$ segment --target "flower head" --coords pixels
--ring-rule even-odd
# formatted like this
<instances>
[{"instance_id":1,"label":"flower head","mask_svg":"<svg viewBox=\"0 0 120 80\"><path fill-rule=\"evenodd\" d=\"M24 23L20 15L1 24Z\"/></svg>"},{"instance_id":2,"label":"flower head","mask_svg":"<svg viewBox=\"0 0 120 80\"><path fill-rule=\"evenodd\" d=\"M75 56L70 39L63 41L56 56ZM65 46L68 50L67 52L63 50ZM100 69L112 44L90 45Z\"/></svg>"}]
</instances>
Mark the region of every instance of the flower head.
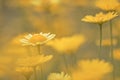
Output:
<instances>
[{"instance_id":1,"label":"flower head","mask_svg":"<svg viewBox=\"0 0 120 80\"><path fill-rule=\"evenodd\" d=\"M65 72L60 72L62 73L52 73L48 76L48 80L72 80L72 79L69 75L64 73Z\"/></svg>"},{"instance_id":2,"label":"flower head","mask_svg":"<svg viewBox=\"0 0 120 80\"><path fill-rule=\"evenodd\" d=\"M61 38L60 39L56 39L47 43L47 45L51 46L58 51L62 53L68 53L75 52L80 46L81 45L85 42L85 37L82 35L73 35L75 36Z\"/></svg>"},{"instance_id":3,"label":"flower head","mask_svg":"<svg viewBox=\"0 0 120 80\"><path fill-rule=\"evenodd\" d=\"M102 60L95 59L93 60L82 60L78 63L78 67L75 71L74 70L72 75L73 79L74 80L101 80L101 78L102 78L107 74L112 71L112 69L111 64Z\"/></svg>"},{"instance_id":4,"label":"flower head","mask_svg":"<svg viewBox=\"0 0 120 80\"><path fill-rule=\"evenodd\" d=\"M120 60L120 49L116 49L113 51L114 57L116 60Z\"/></svg>"},{"instance_id":5,"label":"flower head","mask_svg":"<svg viewBox=\"0 0 120 80\"><path fill-rule=\"evenodd\" d=\"M118 0L97 0L95 4L97 7L103 10L110 11L118 9L117 8L120 4Z\"/></svg>"},{"instance_id":6,"label":"flower head","mask_svg":"<svg viewBox=\"0 0 120 80\"><path fill-rule=\"evenodd\" d=\"M32 34L34 35L30 34L29 34L19 41L24 45L32 45L33 46L43 44L52 39L55 37L55 34L45 33L40 32L42 33L38 34Z\"/></svg>"},{"instance_id":7,"label":"flower head","mask_svg":"<svg viewBox=\"0 0 120 80\"><path fill-rule=\"evenodd\" d=\"M109 12L105 14L101 12L99 13L94 16L89 15L85 16L82 20L83 21L91 23L94 23L101 24L110 20L118 16L117 13L113 12Z\"/></svg>"},{"instance_id":8,"label":"flower head","mask_svg":"<svg viewBox=\"0 0 120 80\"><path fill-rule=\"evenodd\" d=\"M30 67L34 67L44 63L52 59L53 56L51 55L47 56L41 55L37 56L32 56L24 58L18 59L17 64L19 66Z\"/></svg>"},{"instance_id":9,"label":"flower head","mask_svg":"<svg viewBox=\"0 0 120 80\"><path fill-rule=\"evenodd\" d=\"M102 46L111 46L111 40L109 39L104 39L102 42ZM113 39L113 45L117 45L118 42L117 39ZM96 42L96 46L97 44L99 47L100 43L99 42L101 41L97 40Z\"/></svg>"}]
</instances>

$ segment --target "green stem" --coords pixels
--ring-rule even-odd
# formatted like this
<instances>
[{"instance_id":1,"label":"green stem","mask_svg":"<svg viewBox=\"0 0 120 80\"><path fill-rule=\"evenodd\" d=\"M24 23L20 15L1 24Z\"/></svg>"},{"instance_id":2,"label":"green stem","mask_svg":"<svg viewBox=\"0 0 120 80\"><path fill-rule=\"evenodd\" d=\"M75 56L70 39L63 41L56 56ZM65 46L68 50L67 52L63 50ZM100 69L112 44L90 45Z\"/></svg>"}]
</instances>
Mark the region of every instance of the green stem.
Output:
<instances>
[{"instance_id":1,"label":"green stem","mask_svg":"<svg viewBox=\"0 0 120 80\"><path fill-rule=\"evenodd\" d=\"M66 56L63 54L63 57L64 63L66 67L66 71L68 72L68 68Z\"/></svg>"},{"instance_id":2,"label":"green stem","mask_svg":"<svg viewBox=\"0 0 120 80\"><path fill-rule=\"evenodd\" d=\"M115 80L115 65L114 61L113 48L113 36L112 31L113 33L112 28L112 21L110 19L110 33L111 45L110 50L111 54L110 52L111 60L111 61L113 65L113 80Z\"/></svg>"},{"instance_id":3,"label":"green stem","mask_svg":"<svg viewBox=\"0 0 120 80\"><path fill-rule=\"evenodd\" d=\"M41 76L41 80L43 80L44 76L43 78L43 69L41 64L41 74L40 72Z\"/></svg>"},{"instance_id":4,"label":"green stem","mask_svg":"<svg viewBox=\"0 0 120 80\"><path fill-rule=\"evenodd\" d=\"M40 45L37 46L38 50L38 54L40 55Z\"/></svg>"},{"instance_id":5,"label":"green stem","mask_svg":"<svg viewBox=\"0 0 120 80\"><path fill-rule=\"evenodd\" d=\"M102 46L102 24L99 24L100 32L100 51L98 55L99 59L101 59Z\"/></svg>"},{"instance_id":6,"label":"green stem","mask_svg":"<svg viewBox=\"0 0 120 80\"><path fill-rule=\"evenodd\" d=\"M36 67L33 67L34 71L34 79L37 80L37 74Z\"/></svg>"},{"instance_id":7,"label":"green stem","mask_svg":"<svg viewBox=\"0 0 120 80\"><path fill-rule=\"evenodd\" d=\"M74 55L74 53L72 53L70 54L71 60L72 64L71 62L72 66L73 68L76 62L76 59Z\"/></svg>"}]
</instances>

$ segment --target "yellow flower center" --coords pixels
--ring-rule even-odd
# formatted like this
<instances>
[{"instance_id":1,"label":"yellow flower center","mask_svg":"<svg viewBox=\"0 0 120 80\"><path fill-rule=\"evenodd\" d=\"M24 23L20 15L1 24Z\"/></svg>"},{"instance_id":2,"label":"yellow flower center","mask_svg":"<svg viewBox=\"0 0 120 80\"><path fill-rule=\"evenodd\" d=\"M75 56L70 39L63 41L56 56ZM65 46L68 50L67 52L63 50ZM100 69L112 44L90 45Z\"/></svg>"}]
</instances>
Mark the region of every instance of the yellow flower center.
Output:
<instances>
[{"instance_id":1,"label":"yellow flower center","mask_svg":"<svg viewBox=\"0 0 120 80\"><path fill-rule=\"evenodd\" d=\"M30 39L29 41L30 41L31 43L42 42L46 40L47 40L47 38L43 36L38 34L34 34Z\"/></svg>"}]
</instances>

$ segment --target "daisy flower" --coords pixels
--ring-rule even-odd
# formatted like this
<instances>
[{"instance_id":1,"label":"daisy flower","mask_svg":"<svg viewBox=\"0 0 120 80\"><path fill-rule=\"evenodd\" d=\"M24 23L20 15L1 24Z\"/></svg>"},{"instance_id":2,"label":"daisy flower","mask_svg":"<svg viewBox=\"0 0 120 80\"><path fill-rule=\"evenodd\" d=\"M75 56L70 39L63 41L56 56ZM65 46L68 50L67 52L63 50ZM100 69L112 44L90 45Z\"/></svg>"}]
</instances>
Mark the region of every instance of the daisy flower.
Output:
<instances>
[{"instance_id":1,"label":"daisy flower","mask_svg":"<svg viewBox=\"0 0 120 80\"><path fill-rule=\"evenodd\" d=\"M109 12L105 14L101 12L99 13L94 16L88 15L83 18L82 21L92 23L101 24L105 22L109 21L118 16L118 14L114 12Z\"/></svg>"},{"instance_id":2,"label":"daisy flower","mask_svg":"<svg viewBox=\"0 0 120 80\"><path fill-rule=\"evenodd\" d=\"M60 72L62 73L52 73L48 76L48 80L72 80L70 76L69 75L64 73L65 72Z\"/></svg>"},{"instance_id":3,"label":"daisy flower","mask_svg":"<svg viewBox=\"0 0 120 80\"><path fill-rule=\"evenodd\" d=\"M108 11L115 11L120 5L119 1L117 0L97 0L95 3L96 7L97 7L103 10Z\"/></svg>"},{"instance_id":4,"label":"daisy flower","mask_svg":"<svg viewBox=\"0 0 120 80\"><path fill-rule=\"evenodd\" d=\"M42 32L38 34L29 34L22 39L20 39L20 43L21 42L23 46L27 45L31 45L34 46L43 44L52 39L55 37L55 34L46 33L42 33Z\"/></svg>"}]
</instances>

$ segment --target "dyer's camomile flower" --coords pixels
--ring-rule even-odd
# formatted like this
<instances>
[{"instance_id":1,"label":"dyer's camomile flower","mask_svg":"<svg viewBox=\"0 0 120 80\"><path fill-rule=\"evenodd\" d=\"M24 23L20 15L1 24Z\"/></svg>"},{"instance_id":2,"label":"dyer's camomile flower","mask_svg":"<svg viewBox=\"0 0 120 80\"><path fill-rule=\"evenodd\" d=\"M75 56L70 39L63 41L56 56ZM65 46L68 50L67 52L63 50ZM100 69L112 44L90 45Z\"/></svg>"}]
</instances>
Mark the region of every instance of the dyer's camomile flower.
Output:
<instances>
[{"instance_id":1,"label":"dyer's camomile flower","mask_svg":"<svg viewBox=\"0 0 120 80\"><path fill-rule=\"evenodd\" d=\"M18 58L17 64L18 66L31 67L35 67L48 61L52 59L53 56L51 55L46 56L42 55L37 55L39 56L31 56L19 59Z\"/></svg>"},{"instance_id":2,"label":"dyer's camomile flower","mask_svg":"<svg viewBox=\"0 0 120 80\"><path fill-rule=\"evenodd\" d=\"M55 37L55 34L46 33L42 33L42 32L38 34L29 34L19 41L24 45L30 45L34 46L43 44L52 39Z\"/></svg>"},{"instance_id":3,"label":"dyer's camomile flower","mask_svg":"<svg viewBox=\"0 0 120 80\"><path fill-rule=\"evenodd\" d=\"M47 80L72 80L72 79L69 75L64 73L65 72L60 72L62 73L52 73L49 75Z\"/></svg>"},{"instance_id":4,"label":"dyer's camomile flower","mask_svg":"<svg viewBox=\"0 0 120 80\"><path fill-rule=\"evenodd\" d=\"M95 4L96 6L97 7L103 10L108 11L114 11L118 8L120 4L118 0L96 0Z\"/></svg>"},{"instance_id":5,"label":"dyer's camomile flower","mask_svg":"<svg viewBox=\"0 0 120 80\"><path fill-rule=\"evenodd\" d=\"M109 12L105 14L101 12L99 13L94 16L89 15L85 16L82 20L83 21L91 23L101 24L110 20L118 16L117 13L113 12Z\"/></svg>"},{"instance_id":6,"label":"dyer's camomile flower","mask_svg":"<svg viewBox=\"0 0 120 80\"><path fill-rule=\"evenodd\" d=\"M114 50L113 49L113 53L114 59L119 60L120 60L120 49L119 48Z\"/></svg>"},{"instance_id":7,"label":"dyer's camomile flower","mask_svg":"<svg viewBox=\"0 0 120 80\"><path fill-rule=\"evenodd\" d=\"M74 70L72 74L73 80L100 80L107 74L112 71L112 67L111 64L102 60L95 59L93 60L81 60L78 64L78 68L75 70Z\"/></svg>"},{"instance_id":8,"label":"dyer's camomile flower","mask_svg":"<svg viewBox=\"0 0 120 80\"><path fill-rule=\"evenodd\" d=\"M111 43L110 39L104 39L102 42L102 46L111 46ZM117 39L113 39L113 44L114 46L117 45L118 41ZM96 42L96 46L97 44L99 47L100 44L98 39Z\"/></svg>"},{"instance_id":9,"label":"dyer's camomile flower","mask_svg":"<svg viewBox=\"0 0 120 80\"><path fill-rule=\"evenodd\" d=\"M84 44L85 40L86 41L84 36L82 35L76 35L69 37L65 37L58 39L53 40L47 43L47 45L51 46L52 47L58 51L62 53L69 53L67 54L74 52L83 44Z\"/></svg>"}]
</instances>

